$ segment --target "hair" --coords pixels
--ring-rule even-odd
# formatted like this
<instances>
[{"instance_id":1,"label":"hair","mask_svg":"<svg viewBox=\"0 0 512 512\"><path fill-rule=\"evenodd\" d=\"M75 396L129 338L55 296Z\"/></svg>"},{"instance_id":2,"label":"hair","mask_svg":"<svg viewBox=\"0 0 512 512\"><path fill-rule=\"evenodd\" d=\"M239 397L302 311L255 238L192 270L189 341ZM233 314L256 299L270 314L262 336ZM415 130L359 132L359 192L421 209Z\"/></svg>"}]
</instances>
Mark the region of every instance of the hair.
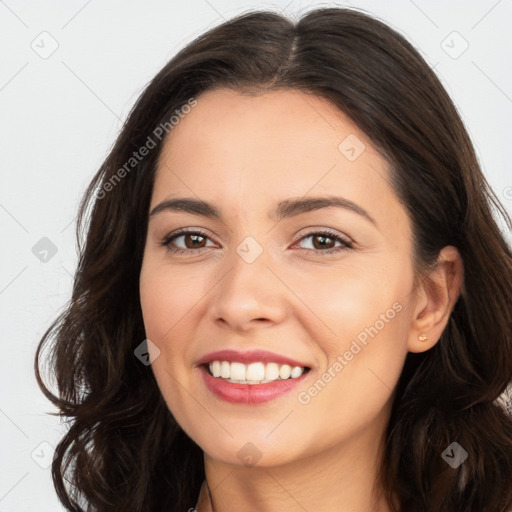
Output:
<instances>
[{"instance_id":1,"label":"hair","mask_svg":"<svg viewBox=\"0 0 512 512\"><path fill-rule=\"evenodd\" d=\"M270 11L248 11L211 29L181 49L149 83L133 107L111 151L91 181L80 204L76 231L79 259L70 301L41 338L35 357L35 373L40 388L70 425L56 449L51 475L59 499L68 511L186 511L195 503L204 475L203 450L182 431L163 399L151 368L134 357L134 350L145 338L139 294L139 278L147 229L148 213L158 159L165 140L161 127L171 135L169 119L204 92L224 87L247 95L290 89L328 99L363 131L390 166L390 183L412 222L415 275L426 277L435 265L441 249L450 244L460 251L464 268L464 285L442 336L434 347L423 353L408 353L396 389L378 475L391 509L412 512L505 512L512 508L512 421L496 403L512 376L512 253L498 225L498 216L511 228L509 216L485 179L466 130L454 104L436 76L414 47L393 28L364 12L339 8L318 8L293 21ZM469 453L466 461L454 470L442 459L442 452L455 441ZM51 340L50 351L44 359L58 386L55 394L41 378L40 365L44 349ZM153 146L144 158L129 160L151 139Z\"/></svg>"}]
</instances>

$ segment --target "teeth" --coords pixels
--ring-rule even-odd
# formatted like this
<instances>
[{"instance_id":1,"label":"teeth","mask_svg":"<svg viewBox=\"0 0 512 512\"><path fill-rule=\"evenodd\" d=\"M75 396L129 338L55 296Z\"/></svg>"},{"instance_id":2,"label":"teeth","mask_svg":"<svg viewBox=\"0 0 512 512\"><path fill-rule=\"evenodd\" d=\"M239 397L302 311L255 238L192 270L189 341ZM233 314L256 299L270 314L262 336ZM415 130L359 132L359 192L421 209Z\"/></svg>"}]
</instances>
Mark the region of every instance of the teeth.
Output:
<instances>
[{"instance_id":1,"label":"teeth","mask_svg":"<svg viewBox=\"0 0 512 512\"><path fill-rule=\"evenodd\" d=\"M291 370L291 378L295 378L299 377L302 373L302 368L298 367L293 367Z\"/></svg>"},{"instance_id":2,"label":"teeth","mask_svg":"<svg viewBox=\"0 0 512 512\"><path fill-rule=\"evenodd\" d=\"M245 373L245 379L249 381L260 381L265 379L265 364L259 362L249 364L246 369L245 366L241 364ZM231 378L236 379L232 374ZM242 381L243 379L237 379Z\"/></svg>"},{"instance_id":3,"label":"teeth","mask_svg":"<svg viewBox=\"0 0 512 512\"><path fill-rule=\"evenodd\" d=\"M210 365L210 370L214 377L220 377L221 375L221 365L219 361L215 361L211 364Z\"/></svg>"},{"instance_id":4,"label":"teeth","mask_svg":"<svg viewBox=\"0 0 512 512\"><path fill-rule=\"evenodd\" d=\"M246 380L246 368L244 364L236 362L232 362L230 368L230 378L233 380Z\"/></svg>"},{"instance_id":5,"label":"teeth","mask_svg":"<svg viewBox=\"0 0 512 512\"><path fill-rule=\"evenodd\" d=\"M291 374L291 367L288 365L282 365L279 370L279 375L281 379L286 379L290 378Z\"/></svg>"},{"instance_id":6,"label":"teeth","mask_svg":"<svg viewBox=\"0 0 512 512\"><path fill-rule=\"evenodd\" d=\"M225 378L230 378L230 363L225 361L221 363L221 372L220 377Z\"/></svg>"},{"instance_id":7,"label":"teeth","mask_svg":"<svg viewBox=\"0 0 512 512\"><path fill-rule=\"evenodd\" d=\"M289 365L280 365L276 363L268 363L256 362L248 365L238 362L216 361L209 363L210 373L215 377L219 377L225 379L232 383L257 384L300 377L305 370L305 368L298 366L292 367Z\"/></svg>"},{"instance_id":8,"label":"teeth","mask_svg":"<svg viewBox=\"0 0 512 512\"><path fill-rule=\"evenodd\" d=\"M265 370L265 379L268 380L275 380L279 378L279 365L276 363L267 363Z\"/></svg>"}]
</instances>

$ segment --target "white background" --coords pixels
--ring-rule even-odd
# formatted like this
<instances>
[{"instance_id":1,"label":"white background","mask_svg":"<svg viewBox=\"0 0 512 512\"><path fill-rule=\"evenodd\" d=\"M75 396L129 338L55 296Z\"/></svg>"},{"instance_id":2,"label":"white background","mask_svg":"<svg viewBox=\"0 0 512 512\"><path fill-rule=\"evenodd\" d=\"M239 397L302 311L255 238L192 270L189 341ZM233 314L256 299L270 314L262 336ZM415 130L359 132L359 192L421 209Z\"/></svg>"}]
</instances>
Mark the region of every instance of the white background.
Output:
<instances>
[{"instance_id":1,"label":"white background","mask_svg":"<svg viewBox=\"0 0 512 512\"><path fill-rule=\"evenodd\" d=\"M64 428L57 418L46 414L54 409L38 389L33 372L34 351L43 333L69 299L76 262L74 226L79 198L111 147L128 112L145 85L177 51L207 29L248 9L269 8L295 17L317 6L350 5L372 13L406 36L435 69L458 108L470 134L486 176L508 211L512 213L512 180L508 153L512 131L512 83L511 56L512 0L456 0L448 1L406 0L331 2L250 2L226 0L156 1L151 2L82 0L36 2L0 0L0 170L1 174L0 203L1 251L0 256L1 367L0 376L0 512L60 511L47 466ZM58 251L44 263L33 254L32 247L43 237L49 238ZM58 43L55 53L43 59L31 46L47 52ZM458 58L453 58L465 47L464 39L469 46Z\"/></svg>"}]
</instances>

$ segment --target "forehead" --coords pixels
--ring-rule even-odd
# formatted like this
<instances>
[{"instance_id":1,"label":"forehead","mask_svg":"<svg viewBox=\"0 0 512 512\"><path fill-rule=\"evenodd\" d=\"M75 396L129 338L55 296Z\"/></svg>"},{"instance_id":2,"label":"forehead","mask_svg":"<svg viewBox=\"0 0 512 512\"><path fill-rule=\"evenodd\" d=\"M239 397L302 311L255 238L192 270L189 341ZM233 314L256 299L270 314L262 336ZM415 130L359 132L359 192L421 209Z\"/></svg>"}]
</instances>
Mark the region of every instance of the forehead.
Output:
<instances>
[{"instance_id":1,"label":"forehead","mask_svg":"<svg viewBox=\"0 0 512 512\"><path fill-rule=\"evenodd\" d=\"M343 155L346 161L354 162L363 148L374 153L369 139L347 116L328 100L314 95L291 89L279 90L256 95L246 95L229 89L218 89L201 94L197 99L197 104L172 130L164 146L162 156L192 159L209 154L212 158L241 161L245 158L257 163L262 161L268 165L259 169L261 175L269 168L270 160L278 163L282 160L300 162L304 160L322 163L327 157L337 161ZM346 150L351 145L355 147L356 153L340 152L339 144L348 138Z\"/></svg>"},{"instance_id":2,"label":"forehead","mask_svg":"<svg viewBox=\"0 0 512 512\"><path fill-rule=\"evenodd\" d=\"M246 215L259 210L263 202L268 205L284 198L311 195L341 194L354 202L374 203L372 209L390 212L397 200L389 184L389 173L386 161L373 147L367 136L342 112L326 99L296 90L281 90L250 96L226 89L205 92L197 98L197 105L174 126L163 146L157 169L152 205L171 196L194 196L219 205L235 203L238 211L244 211Z\"/></svg>"}]
</instances>

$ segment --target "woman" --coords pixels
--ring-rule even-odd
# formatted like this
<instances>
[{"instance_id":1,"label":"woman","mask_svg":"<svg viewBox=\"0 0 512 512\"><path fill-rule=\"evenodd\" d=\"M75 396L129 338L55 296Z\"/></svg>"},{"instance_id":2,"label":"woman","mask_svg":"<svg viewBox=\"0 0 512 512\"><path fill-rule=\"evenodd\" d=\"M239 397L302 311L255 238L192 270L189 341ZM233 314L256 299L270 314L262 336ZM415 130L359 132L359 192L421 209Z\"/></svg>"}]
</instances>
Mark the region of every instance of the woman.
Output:
<instances>
[{"instance_id":1,"label":"woman","mask_svg":"<svg viewBox=\"0 0 512 512\"><path fill-rule=\"evenodd\" d=\"M135 105L111 153L88 188L81 205L78 232L86 231L70 305L46 332L36 354L36 375L44 393L72 422L58 447L51 473L60 499L67 510L180 511L272 510L455 511L505 512L512 509L512 423L501 402L512 373L511 252L491 213L494 207L511 226L508 216L484 179L467 133L451 100L428 65L403 37L378 20L354 10L328 8L311 11L296 23L270 12L247 13L214 28L182 49L154 78ZM57 378L59 394L52 394L38 373L41 348L52 338L55 344L49 363Z\"/></svg>"}]
</instances>

